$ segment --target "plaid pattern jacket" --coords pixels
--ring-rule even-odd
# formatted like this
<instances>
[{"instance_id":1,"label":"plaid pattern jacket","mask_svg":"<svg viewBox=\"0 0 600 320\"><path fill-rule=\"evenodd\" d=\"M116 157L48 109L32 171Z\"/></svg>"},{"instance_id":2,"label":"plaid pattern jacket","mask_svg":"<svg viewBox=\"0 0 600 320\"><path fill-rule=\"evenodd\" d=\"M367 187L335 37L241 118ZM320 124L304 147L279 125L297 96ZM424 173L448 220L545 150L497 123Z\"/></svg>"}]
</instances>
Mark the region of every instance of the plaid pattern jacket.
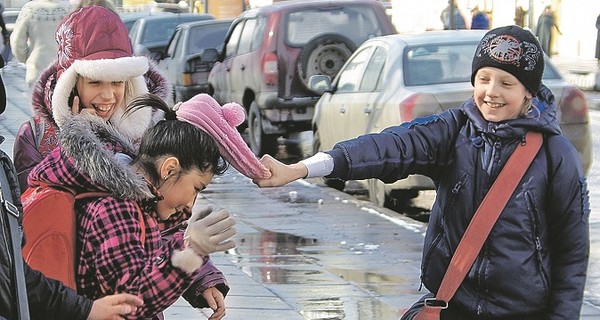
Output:
<instances>
[{"instance_id":1,"label":"plaid pattern jacket","mask_svg":"<svg viewBox=\"0 0 600 320\"><path fill-rule=\"evenodd\" d=\"M77 289L79 293L93 299L117 292L126 292L138 295L144 299L144 304L136 313L135 318L158 319L162 311L175 302L192 283L197 278L212 265L206 263L191 275L171 264L171 257L175 251L183 249L183 233L180 229L167 239L162 239L153 206L155 196L144 179L130 168L128 164L118 160L117 153L131 155L134 149L124 140L119 139L119 134L95 116L77 115L61 133L61 145L51 153L31 172L30 181L32 185L41 182L69 187L79 192L88 191L109 192L110 196L83 199L75 204L78 222L78 246L80 258L77 268ZM143 211L145 223L145 242L141 241L141 227L139 219L139 210Z\"/></svg>"}]
</instances>

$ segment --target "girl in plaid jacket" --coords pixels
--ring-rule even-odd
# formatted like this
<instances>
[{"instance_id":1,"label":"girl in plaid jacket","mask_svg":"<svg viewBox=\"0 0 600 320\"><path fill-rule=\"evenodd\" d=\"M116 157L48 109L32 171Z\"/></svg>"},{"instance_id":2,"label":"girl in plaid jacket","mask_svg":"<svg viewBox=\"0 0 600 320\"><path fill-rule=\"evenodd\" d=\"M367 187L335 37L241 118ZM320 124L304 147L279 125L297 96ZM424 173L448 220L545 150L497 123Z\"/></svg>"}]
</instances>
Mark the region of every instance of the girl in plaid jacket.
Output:
<instances>
[{"instance_id":1,"label":"girl in plaid jacket","mask_svg":"<svg viewBox=\"0 0 600 320\"><path fill-rule=\"evenodd\" d=\"M228 167L221 154L245 174L255 177L268 176L268 172L249 151L247 146L238 144L241 138L235 127L241 119L225 105L222 109L210 96L204 95L182 104L176 111L170 110L159 98L151 99L146 96L133 101L134 106L151 104L165 112L165 119L149 129L143 137L138 152L114 127L100 118L83 112L66 120L60 135L60 145L31 172L30 185L47 184L62 186L81 192L104 192L110 195L77 201L75 205L78 222L78 247L80 257L76 276L78 292L92 299L117 292L128 292L143 297L144 305L137 310L135 318L160 319L161 312L175 302L197 277L209 271L207 265L208 254L233 248L235 243L229 239L235 234L234 221L226 211L212 212L211 208L193 214L184 228L177 230L168 238L161 238L158 223L179 211L191 211L198 193L210 183L214 175L223 173ZM204 296L215 313L210 319L221 319L225 314L224 304L214 302L219 291L209 287Z\"/></svg>"}]
</instances>

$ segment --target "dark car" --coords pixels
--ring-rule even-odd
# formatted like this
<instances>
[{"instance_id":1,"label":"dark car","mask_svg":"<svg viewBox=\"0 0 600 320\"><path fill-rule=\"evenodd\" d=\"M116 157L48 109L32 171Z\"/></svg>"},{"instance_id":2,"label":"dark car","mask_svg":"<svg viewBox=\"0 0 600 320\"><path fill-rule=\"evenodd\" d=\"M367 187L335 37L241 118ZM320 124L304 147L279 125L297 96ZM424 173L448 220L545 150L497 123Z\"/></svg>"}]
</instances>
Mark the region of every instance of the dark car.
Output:
<instances>
[{"instance_id":1,"label":"dark car","mask_svg":"<svg viewBox=\"0 0 600 320\"><path fill-rule=\"evenodd\" d=\"M120 15L121 19L124 23L128 30L129 31L130 31L134 23L138 20L149 16L157 15L172 14L169 12L162 12L142 11L144 12L125 13Z\"/></svg>"},{"instance_id":2,"label":"dark car","mask_svg":"<svg viewBox=\"0 0 600 320\"><path fill-rule=\"evenodd\" d=\"M274 153L277 149L277 137L311 129L314 106L320 95L309 89L307 83L309 76L323 74L333 77L356 48L366 40L373 37L395 33L395 29L380 2L368 0L338 0L334 1L286 1L246 11L234 20L226 38L224 48L209 75L209 91L220 103L237 102L244 106L248 113L249 145L255 154Z\"/></svg>"},{"instance_id":3,"label":"dark car","mask_svg":"<svg viewBox=\"0 0 600 320\"><path fill-rule=\"evenodd\" d=\"M183 14L166 14L152 15L140 18L134 23L129 32L129 37L132 43L134 54L140 56L144 55L156 61L159 59L175 29L179 24L193 21L214 20L213 16L209 14L181 13Z\"/></svg>"},{"instance_id":4,"label":"dark car","mask_svg":"<svg viewBox=\"0 0 600 320\"><path fill-rule=\"evenodd\" d=\"M216 61L218 51L222 50L224 40L228 30L233 20L208 20L180 24L176 29L168 44L167 48L159 62L159 67L172 85L173 91L174 102L185 101L199 93L208 93L208 87L207 79L210 71Z\"/></svg>"}]
</instances>

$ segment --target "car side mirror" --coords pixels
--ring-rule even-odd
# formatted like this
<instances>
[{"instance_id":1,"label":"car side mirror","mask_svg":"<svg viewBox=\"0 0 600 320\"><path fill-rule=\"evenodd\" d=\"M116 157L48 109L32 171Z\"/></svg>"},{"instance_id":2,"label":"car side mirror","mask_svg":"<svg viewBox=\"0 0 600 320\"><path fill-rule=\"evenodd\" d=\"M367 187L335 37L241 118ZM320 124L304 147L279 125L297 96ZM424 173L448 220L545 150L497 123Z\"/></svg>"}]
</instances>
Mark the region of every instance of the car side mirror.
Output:
<instances>
[{"instance_id":1,"label":"car side mirror","mask_svg":"<svg viewBox=\"0 0 600 320\"><path fill-rule=\"evenodd\" d=\"M314 75L309 77L308 86L312 91L320 95L321 95L326 92L331 92L332 90L331 78L329 76L325 75Z\"/></svg>"},{"instance_id":2,"label":"car side mirror","mask_svg":"<svg viewBox=\"0 0 600 320\"><path fill-rule=\"evenodd\" d=\"M212 62L217 61L219 55L217 49L213 48L207 48L203 50L202 56L201 56L203 61L208 62L208 61Z\"/></svg>"}]
</instances>

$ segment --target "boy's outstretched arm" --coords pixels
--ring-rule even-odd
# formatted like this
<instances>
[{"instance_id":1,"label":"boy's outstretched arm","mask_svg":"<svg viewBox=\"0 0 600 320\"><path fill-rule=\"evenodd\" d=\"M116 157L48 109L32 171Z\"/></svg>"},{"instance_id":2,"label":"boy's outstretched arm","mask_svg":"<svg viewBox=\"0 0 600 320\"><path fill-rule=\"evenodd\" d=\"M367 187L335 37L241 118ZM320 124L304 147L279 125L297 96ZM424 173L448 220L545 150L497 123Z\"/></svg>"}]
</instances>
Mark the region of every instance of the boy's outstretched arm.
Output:
<instances>
[{"instance_id":1,"label":"boy's outstretched arm","mask_svg":"<svg viewBox=\"0 0 600 320\"><path fill-rule=\"evenodd\" d=\"M275 159L269 155L264 155L260 160L263 165L271 171L271 177L267 179L253 179L253 182L260 187L274 187L281 186L301 178L307 177L308 173L308 170L305 164L299 162L293 164L287 165Z\"/></svg>"}]
</instances>

